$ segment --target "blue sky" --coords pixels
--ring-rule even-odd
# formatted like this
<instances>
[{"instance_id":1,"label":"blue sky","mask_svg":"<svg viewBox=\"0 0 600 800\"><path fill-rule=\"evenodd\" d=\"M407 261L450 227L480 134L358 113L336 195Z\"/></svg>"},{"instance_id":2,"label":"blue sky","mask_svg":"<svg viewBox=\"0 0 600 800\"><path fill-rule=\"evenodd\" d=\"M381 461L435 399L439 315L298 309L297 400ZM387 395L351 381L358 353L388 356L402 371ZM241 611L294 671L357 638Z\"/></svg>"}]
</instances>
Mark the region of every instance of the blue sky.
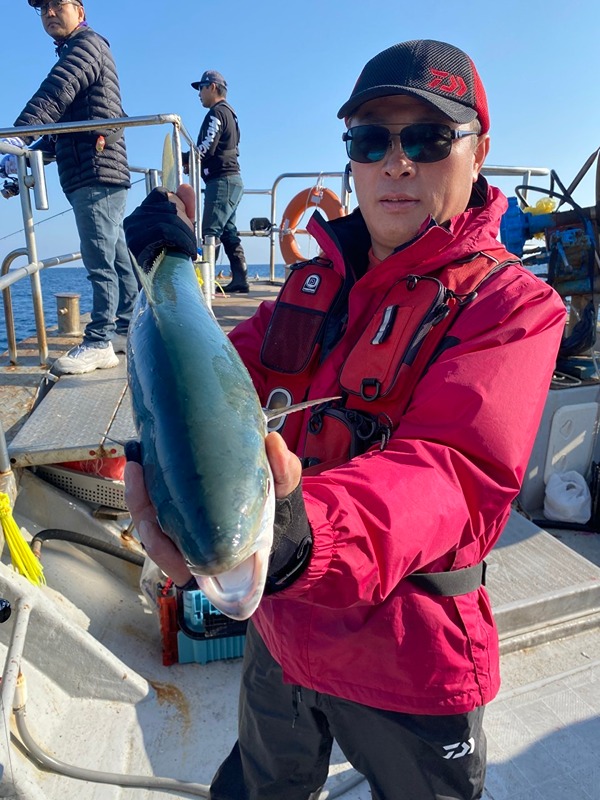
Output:
<instances>
[{"instance_id":1,"label":"blue sky","mask_svg":"<svg viewBox=\"0 0 600 800\"><path fill-rule=\"evenodd\" d=\"M588 156L600 145L600 98L597 63L600 5L597 0L490 0L418 3L364 0L305 0L301 5L274 0L213 2L201 0L90 0L85 4L89 23L110 40L120 76L124 108L129 116L163 113L178 113L194 139L205 112L189 82L199 79L204 69L218 69L229 83L228 99L238 113L242 134L240 162L247 190L269 190L280 173L342 171L346 162L337 110L345 101L364 63L379 51L399 41L415 38L443 39L462 48L473 58L487 91L491 117L492 146L487 164L551 167L568 186ZM53 45L27 0L5 0L0 127L9 127L54 63ZM69 208L56 179L56 167L47 169L51 211L36 213L40 258L77 250L78 240L70 212L48 222L50 217ZM165 128L137 129L126 135L131 164L159 168ZM22 235L9 235L22 228L19 199L0 200L0 257L23 244ZM248 194L237 213L240 230L247 230L252 216L270 216L268 197ZM250 263L268 263L268 240L254 238L243 240ZM309 179L284 181L278 194L278 217L293 194L312 184ZM574 197L583 205L594 204L595 166ZM129 194L131 210L144 196L139 185ZM508 194L513 194L514 179L493 180ZM326 183L339 193L338 179ZM546 179L537 179L536 185L548 186Z\"/></svg>"}]
</instances>

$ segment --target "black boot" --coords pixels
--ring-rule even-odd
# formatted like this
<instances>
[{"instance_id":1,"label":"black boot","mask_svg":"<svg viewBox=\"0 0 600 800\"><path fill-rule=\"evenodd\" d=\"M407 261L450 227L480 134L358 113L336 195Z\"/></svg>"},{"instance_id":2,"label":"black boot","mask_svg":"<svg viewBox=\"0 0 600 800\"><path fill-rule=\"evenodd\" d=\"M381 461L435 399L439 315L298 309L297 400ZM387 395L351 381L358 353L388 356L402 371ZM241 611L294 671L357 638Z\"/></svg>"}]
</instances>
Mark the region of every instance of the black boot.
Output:
<instances>
[{"instance_id":1,"label":"black boot","mask_svg":"<svg viewBox=\"0 0 600 800\"><path fill-rule=\"evenodd\" d=\"M241 243L236 245L233 249L228 249L224 242L223 243L231 265L232 281L226 286L222 288L225 293L249 293L249 285L247 279L247 267L244 252Z\"/></svg>"}]
</instances>

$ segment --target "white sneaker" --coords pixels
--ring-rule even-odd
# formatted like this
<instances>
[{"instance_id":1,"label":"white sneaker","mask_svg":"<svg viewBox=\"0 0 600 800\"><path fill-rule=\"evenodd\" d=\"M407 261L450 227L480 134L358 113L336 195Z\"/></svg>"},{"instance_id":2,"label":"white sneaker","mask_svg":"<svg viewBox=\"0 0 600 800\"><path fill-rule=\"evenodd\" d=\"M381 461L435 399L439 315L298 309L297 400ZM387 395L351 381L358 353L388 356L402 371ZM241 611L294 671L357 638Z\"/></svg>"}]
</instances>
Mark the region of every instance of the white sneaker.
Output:
<instances>
[{"instance_id":1,"label":"white sneaker","mask_svg":"<svg viewBox=\"0 0 600 800\"><path fill-rule=\"evenodd\" d=\"M112 339L112 343L113 347L115 353L127 353L127 335L119 334L115 333Z\"/></svg>"},{"instance_id":2,"label":"white sneaker","mask_svg":"<svg viewBox=\"0 0 600 800\"><path fill-rule=\"evenodd\" d=\"M112 343L110 341L107 346L101 347L82 343L69 350L66 354L55 361L52 367L52 371L56 374L80 374L90 372L98 369L111 368L119 365L119 360L114 351Z\"/></svg>"}]
</instances>

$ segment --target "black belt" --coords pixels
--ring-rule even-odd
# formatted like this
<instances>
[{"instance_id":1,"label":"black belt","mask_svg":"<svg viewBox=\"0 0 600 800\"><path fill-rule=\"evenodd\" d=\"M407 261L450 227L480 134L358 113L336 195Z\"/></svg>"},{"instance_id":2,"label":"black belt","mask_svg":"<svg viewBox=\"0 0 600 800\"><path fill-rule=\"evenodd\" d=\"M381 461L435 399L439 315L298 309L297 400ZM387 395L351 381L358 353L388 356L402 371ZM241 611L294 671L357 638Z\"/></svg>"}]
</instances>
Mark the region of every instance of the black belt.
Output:
<instances>
[{"instance_id":1,"label":"black belt","mask_svg":"<svg viewBox=\"0 0 600 800\"><path fill-rule=\"evenodd\" d=\"M440 596L460 596L476 590L485 583L486 567L486 561L471 567L437 573L413 573L404 578L419 588L432 594Z\"/></svg>"}]
</instances>

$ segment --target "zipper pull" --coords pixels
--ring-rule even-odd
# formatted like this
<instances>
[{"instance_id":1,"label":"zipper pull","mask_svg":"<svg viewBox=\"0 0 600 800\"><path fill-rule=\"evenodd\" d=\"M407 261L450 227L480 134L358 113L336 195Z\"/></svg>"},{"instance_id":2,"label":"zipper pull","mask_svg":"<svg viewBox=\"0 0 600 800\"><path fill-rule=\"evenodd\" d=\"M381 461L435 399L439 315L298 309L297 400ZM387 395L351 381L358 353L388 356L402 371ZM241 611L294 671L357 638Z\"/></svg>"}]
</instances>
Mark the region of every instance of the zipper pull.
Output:
<instances>
[{"instance_id":1,"label":"zipper pull","mask_svg":"<svg viewBox=\"0 0 600 800\"><path fill-rule=\"evenodd\" d=\"M375 335L371 341L371 345L378 345L383 343L388 338L392 331L397 313L398 307L397 305L393 305L386 308L383 313L382 321Z\"/></svg>"}]
</instances>

